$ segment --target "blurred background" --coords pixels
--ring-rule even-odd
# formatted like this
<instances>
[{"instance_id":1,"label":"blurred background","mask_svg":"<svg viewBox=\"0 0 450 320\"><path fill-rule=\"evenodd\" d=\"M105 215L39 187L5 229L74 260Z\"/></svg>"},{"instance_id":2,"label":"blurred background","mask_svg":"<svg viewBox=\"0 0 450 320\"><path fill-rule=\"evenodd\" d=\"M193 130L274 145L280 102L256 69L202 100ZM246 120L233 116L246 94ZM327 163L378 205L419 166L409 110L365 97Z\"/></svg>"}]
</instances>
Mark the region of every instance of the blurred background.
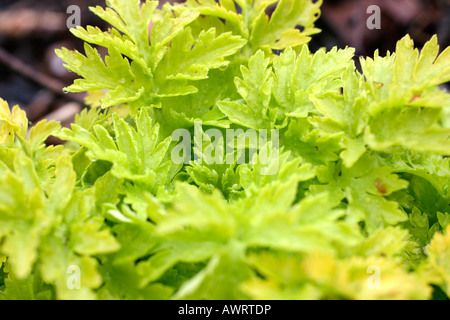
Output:
<instances>
[{"instance_id":1,"label":"blurred background","mask_svg":"<svg viewBox=\"0 0 450 320\"><path fill-rule=\"evenodd\" d=\"M75 38L68 30L66 23L71 14L66 12L69 6L76 5L81 8L81 25L96 25L105 30L108 26L88 10L89 6L104 5L104 0L0 0L0 97L6 100L11 106L18 104L25 110L31 123L44 118L55 119L67 124L73 120L73 116L83 108L83 94L63 94L62 88L72 83L76 75L67 71L60 60L54 53L55 48L66 47L72 49L82 50L82 41ZM450 45L450 0L324 0L321 17L315 25L323 31L314 37L310 45L313 51L324 46L329 49L334 46L343 47L348 46L355 47L357 56L371 56L377 48L382 56L388 51L394 51L396 42L408 32L419 48L436 33L442 50ZM370 5L378 5L381 10L381 29L370 30L365 25L370 14L365 12ZM173 0L171 2L183 2Z\"/></svg>"}]
</instances>

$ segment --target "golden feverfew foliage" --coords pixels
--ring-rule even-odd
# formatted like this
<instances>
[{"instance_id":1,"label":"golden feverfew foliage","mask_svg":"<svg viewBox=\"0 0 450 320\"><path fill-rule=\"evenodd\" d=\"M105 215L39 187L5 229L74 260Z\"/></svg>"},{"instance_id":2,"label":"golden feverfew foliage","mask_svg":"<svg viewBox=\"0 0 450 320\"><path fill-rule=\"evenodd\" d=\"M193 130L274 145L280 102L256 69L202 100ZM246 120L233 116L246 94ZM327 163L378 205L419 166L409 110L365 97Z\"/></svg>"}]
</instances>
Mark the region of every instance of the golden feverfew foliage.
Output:
<instances>
[{"instance_id":1,"label":"golden feverfew foliage","mask_svg":"<svg viewBox=\"0 0 450 320\"><path fill-rule=\"evenodd\" d=\"M107 32L94 27L72 29L73 34L86 42L84 53L62 49L57 51L68 69L81 75L66 91L87 91L90 107L79 114L70 129L44 120L30 128L24 111L0 99L0 299L433 299L450 297L450 96L438 86L450 80L450 47L441 53L435 36L419 52L408 35L399 41L395 52L361 59L362 73L355 69L353 48L309 51L310 36L320 31L313 26L320 13L321 1L198 0L159 8L156 1L109 0L106 9L99 7L90 9L112 26ZM231 131L271 133L265 145L259 145L253 157L248 150L256 148L250 138L231 145L232 160L241 157L245 162L221 163L214 161L227 147L217 138ZM191 158L181 163L172 160L178 145L173 133L179 128L193 134L187 143ZM52 135L68 141L62 146L46 146L45 140ZM107 57L101 57L95 46L107 47ZM277 6L270 18L265 11L273 3ZM268 158L262 155L268 150L277 151Z\"/></svg>"}]
</instances>

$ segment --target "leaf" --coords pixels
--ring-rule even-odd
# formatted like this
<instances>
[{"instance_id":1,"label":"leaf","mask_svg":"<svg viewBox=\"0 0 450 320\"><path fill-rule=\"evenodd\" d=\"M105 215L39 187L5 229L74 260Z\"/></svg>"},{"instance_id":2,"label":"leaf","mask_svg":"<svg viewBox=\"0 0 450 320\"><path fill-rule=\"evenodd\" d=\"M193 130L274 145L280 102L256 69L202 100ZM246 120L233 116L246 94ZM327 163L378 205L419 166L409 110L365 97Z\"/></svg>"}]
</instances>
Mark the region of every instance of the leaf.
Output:
<instances>
[{"instance_id":1,"label":"leaf","mask_svg":"<svg viewBox=\"0 0 450 320\"><path fill-rule=\"evenodd\" d=\"M449 295L450 282L450 278L449 249L448 251L449 243L450 227L447 227L444 232L444 234L440 233L436 233L428 246L427 245L426 251L429 257L425 268L431 268L430 272L434 272L436 281L431 281L437 284Z\"/></svg>"},{"instance_id":2,"label":"leaf","mask_svg":"<svg viewBox=\"0 0 450 320\"><path fill-rule=\"evenodd\" d=\"M359 255L366 257L376 256L385 257L392 257L401 254L403 250L407 248L409 237L408 231L399 227L388 227L383 229L379 229L375 232L363 242L357 251Z\"/></svg>"},{"instance_id":3,"label":"leaf","mask_svg":"<svg viewBox=\"0 0 450 320\"><path fill-rule=\"evenodd\" d=\"M140 285L141 281L139 273L136 270L136 266L132 263L124 263L119 264L102 266L101 269L105 277L106 283L105 287L101 288L100 292L105 298L109 299L113 298L118 299L141 300L168 300L172 293L172 288L159 284L152 284L148 286L144 286ZM120 281L114 281L114 279L123 279Z\"/></svg>"},{"instance_id":4,"label":"leaf","mask_svg":"<svg viewBox=\"0 0 450 320\"><path fill-rule=\"evenodd\" d=\"M85 48L86 55L65 49L55 51L68 69L80 75L85 79L78 79L65 90L74 92L102 90L107 89L107 93L100 101L101 106L105 108L129 102L132 112L136 112L142 107L158 103L159 98L188 95L197 92L197 88L186 81L207 79L209 70L226 67L229 62L225 58L233 54L245 44L245 40L230 33L224 33L216 37L214 28L203 31L194 39L190 28L186 26L198 17L198 13L192 12L183 13L174 19L166 9L158 10L156 1L147 1L141 7L139 1L128 2L121 0L107 2L109 8L94 7L90 9L101 18L111 24L114 28L104 32L97 28L88 27L85 29L81 27L72 30L74 35L86 41ZM87 42L106 47L109 54L103 59L96 49L92 48Z\"/></svg>"},{"instance_id":5,"label":"leaf","mask_svg":"<svg viewBox=\"0 0 450 320\"><path fill-rule=\"evenodd\" d=\"M167 54L161 62L156 71L157 77L162 80L169 79L180 79L199 80L207 78L208 70L224 67L229 63L224 58L233 54L246 43L243 39L230 33L224 33L216 37L216 29L210 29L207 31L202 31L195 42L194 41L190 28L187 28L173 39L171 46L168 50Z\"/></svg>"},{"instance_id":6,"label":"leaf","mask_svg":"<svg viewBox=\"0 0 450 320\"><path fill-rule=\"evenodd\" d=\"M104 62L96 49L85 43L85 48L86 56L74 51L70 51L64 48L56 51L57 55L66 62L65 66L70 70L82 76L85 79L78 79L70 86L65 90L75 92L109 89L108 93L106 98L102 100L102 107L106 108L116 104L135 101L142 95L146 86L143 82L145 80L136 81L132 67L127 59L123 58L122 56L114 47L109 49L109 56L106 57Z\"/></svg>"},{"instance_id":7,"label":"leaf","mask_svg":"<svg viewBox=\"0 0 450 320\"><path fill-rule=\"evenodd\" d=\"M250 269L244 262L244 258L238 246L237 248L231 247L227 250L213 257L205 268L184 284L174 296L175 299L190 299L194 298L213 299L225 299L229 300L244 299L248 297L240 291L240 283L244 281L250 277L252 273ZM222 274L224 277L217 277L217 274Z\"/></svg>"},{"instance_id":8,"label":"leaf","mask_svg":"<svg viewBox=\"0 0 450 320\"><path fill-rule=\"evenodd\" d=\"M24 279L19 279L15 278L13 274L10 273L8 278L5 278L5 288L3 292L0 291L0 300L50 300L54 299L54 293L51 287L43 283L38 275L31 275Z\"/></svg>"},{"instance_id":9,"label":"leaf","mask_svg":"<svg viewBox=\"0 0 450 320\"><path fill-rule=\"evenodd\" d=\"M321 1L314 2L309 0L292 2L290 1L265 0L249 1L244 0L240 1L224 0L217 2L209 0L188 0L185 5L179 5L171 6L175 11L185 13L191 10L209 18L205 20L216 26L221 26L225 30L230 31L243 37L249 41L243 51L249 56L261 49L268 54L272 50L282 50L288 47L294 47L309 42L310 35L320 32L314 26L315 19L319 18ZM275 12L269 17L266 13L270 6L276 4ZM200 28L204 28L208 24L199 20ZM236 7L239 7L239 13L237 12Z\"/></svg>"},{"instance_id":10,"label":"leaf","mask_svg":"<svg viewBox=\"0 0 450 320\"><path fill-rule=\"evenodd\" d=\"M368 79L368 83L372 97L368 108L371 118L365 130L364 140L373 150L382 151L399 145L413 151L436 153L446 155L449 149L449 130L440 124L441 110L448 98L448 94L440 91L437 86L447 81L449 72L444 60L450 51L446 50L438 57L437 37L433 37L430 41L426 43L420 55L409 36L406 36L397 43L396 53L381 59L376 53L374 60L369 59L361 61L364 76ZM422 71L419 76L418 71Z\"/></svg>"},{"instance_id":11,"label":"leaf","mask_svg":"<svg viewBox=\"0 0 450 320\"><path fill-rule=\"evenodd\" d=\"M0 195L3 200L0 206L0 221L2 221L0 229L0 234L4 240L1 247L1 251L7 256L15 275L20 279L23 279L29 275L38 256L37 249L39 245L40 237L41 233L48 223L45 215L44 206L44 200L42 195L36 187L31 190L26 190L22 180L13 173L8 173L2 180L0 184Z\"/></svg>"},{"instance_id":12,"label":"leaf","mask_svg":"<svg viewBox=\"0 0 450 320\"><path fill-rule=\"evenodd\" d=\"M317 130L312 129L311 125L304 119L292 119L281 141L281 143L284 147L292 152L295 156L300 157L313 165L326 164L331 161L335 161L339 158L338 154L341 149L340 144L343 134L341 133L327 134Z\"/></svg>"},{"instance_id":13,"label":"leaf","mask_svg":"<svg viewBox=\"0 0 450 320\"><path fill-rule=\"evenodd\" d=\"M439 111L431 108L425 109L408 107L410 108L399 110L393 109L382 113L371 119L365 133L366 141L371 148L375 150L385 150L394 146L402 146L408 149L421 152L432 152L442 154L447 154L450 149L450 129L436 127L439 117Z\"/></svg>"},{"instance_id":14,"label":"leaf","mask_svg":"<svg viewBox=\"0 0 450 320\"><path fill-rule=\"evenodd\" d=\"M112 252L117 251L120 247L115 239L110 233L108 229L100 230L102 224L91 222L80 224L75 224L71 226L71 231L72 235L71 239L71 243L73 250L79 254L84 255L90 255L103 254Z\"/></svg>"},{"instance_id":15,"label":"leaf","mask_svg":"<svg viewBox=\"0 0 450 320\"><path fill-rule=\"evenodd\" d=\"M326 299L333 300L340 299L383 300L428 299L432 293L429 286L417 275L405 272L401 265L389 259L376 257L366 258L355 257L347 259L338 259L330 255L318 252L314 252L302 257L268 253L252 256L252 264L265 276L265 280L256 278L244 284L244 290L255 299L262 299L273 296L277 299ZM372 282L377 275L377 271L380 276L378 286L376 281ZM395 290L402 283L402 290ZM280 273L280 265L283 266Z\"/></svg>"},{"instance_id":16,"label":"leaf","mask_svg":"<svg viewBox=\"0 0 450 320\"><path fill-rule=\"evenodd\" d=\"M43 120L34 125L30 130L29 138L32 150L38 150L49 136L54 134L60 128L60 124L55 121L46 122L48 121Z\"/></svg>"},{"instance_id":17,"label":"leaf","mask_svg":"<svg viewBox=\"0 0 450 320\"><path fill-rule=\"evenodd\" d=\"M76 176L72 166L72 162L70 156L67 154L62 153L58 159L56 164L55 173L55 179L54 183L50 187L48 193L49 193L48 197L50 210L62 210L67 204L71 198L75 184Z\"/></svg>"},{"instance_id":18,"label":"leaf","mask_svg":"<svg viewBox=\"0 0 450 320\"><path fill-rule=\"evenodd\" d=\"M273 115L268 109L271 96L271 88L273 84L273 75L268 67L269 59L265 59L263 51L260 51L250 59L248 68L241 66L242 78L235 78L235 84L239 93L244 100L233 102L225 100L218 103L219 109L233 122L246 127L254 129L259 129L272 128L274 122Z\"/></svg>"},{"instance_id":19,"label":"leaf","mask_svg":"<svg viewBox=\"0 0 450 320\"><path fill-rule=\"evenodd\" d=\"M400 222L407 220L407 215L399 207L397 202L385 199L384 197L396 191L407 187L408 182L399 178L396 174L392 174L389 168L373 166L373 163L369 156L364 156L354 165L349 169L343 167L337 168L329 167L329 171L326 175L318 171L318 179L324 183L328 181L328 184L320 185L314 185L310 187L313 194L324 192L329 192L332 196L333 201L337 204L343 199L347 199L348 203L347 209L351 218L360 221L364 221L365 227L370 234L377 229L389 225L394 225Z\"/></svg>"},{"instance_id":20,"label":"leaf","mask_svg":"<svg viewBox=\"0 0 450 320\"><path fill-rule=\"evenodd\" d=\"M417 94L424 89L437 86L450 80L450 65L447 58L450 54L450 50L446 49L438 57L439 47L437 43L437 36L433 36L424 46L419 56L417 49L414 50L414 44L408 34L397 43L396 52L396 56L394 66L393 87L391 92L394 98L399 97L401 93L406 97L409 95L403 90L411 88L416 91Z\"/></svg>"},{"instance_id":21,"label":"leaf","mask_svg":"<svg viewBox=\"0 0 450 320\"><path fill-rule=\"evenodd\" d=\"M93 134L75 124L72 125L72 132L68 129L63 129L58 135L60 138L76 142L88 149L87 154L90 159L94 161L102 160L107 161L113 164L112 173L118 178L123 178L131 180L151 186L156 194L157 186L168 183L171 180L169 174L176 174L176 172L170 173L170 163L166 161L166 156L171 140L170 136L163 141L159 142L158 138L159 134L159 125L153 123L148 114L148 110L144 108L134 117L136 125L132 126L116 114L113 117L113 136L103 127L97 124L93 128Z\"/></svg>"},{"instance_id":22,"label":"leaf","mask_svg":"<svg viewBox=\"0 0 450 320\"><path fill-rule=\"evenodd\" d=\"M250 46L257 48L283 49L289 46L297 46L311 40L306 36L319 32L313 26L314 21L319 17L321 1L314 2L305 0L292 2L293 1L280 0L270 19L262 9L253 22L252 26L252 30L250 38ZM301 33L296 27L300 25L305 29Z\"/></svg>"}]
</instances>

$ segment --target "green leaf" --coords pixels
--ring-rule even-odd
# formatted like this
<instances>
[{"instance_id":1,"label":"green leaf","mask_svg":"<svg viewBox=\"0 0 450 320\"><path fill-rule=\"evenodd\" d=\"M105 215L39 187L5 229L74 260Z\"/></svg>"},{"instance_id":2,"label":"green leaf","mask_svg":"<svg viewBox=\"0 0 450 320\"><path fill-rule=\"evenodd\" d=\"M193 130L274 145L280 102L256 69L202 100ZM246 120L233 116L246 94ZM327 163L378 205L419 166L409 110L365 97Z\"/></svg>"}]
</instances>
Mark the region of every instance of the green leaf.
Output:
<instances>
[{"instance_id":1,"label":"green leaf","mask_svg":"<svg viewBox=\"0 0 450 320\"><path fill-rule=\"evenodd\" d=\"M254 129L267 129L272 128L274 123L273 112L269 112L269 104L271 96L271 89L273 85L273 76L271 71L268 67L269 63L269 59L265 59L264 53L260 51L249 59L249 64L248 68L241 66L242 78L235 78L235 84L237 89L243 100L233 102L225 100L218 103L219 109L233 122L242 126Z\"/></svg>"},{"instance_id":2,"label":"green leaf","mask_svg":"<svg viewBox=\"0 0 450 320\"><path fill-rule=\"evenodd\" d=\"M289 46L297 46L307 42L311 39L307 36L317 33L319 30L313 27L314 21L319 17L321 1L314 2L306 0L296 1L281 0L278 3L275 10L270 18L264 12L265 6L272 4L267 1L257 1L260 5L264 3L264 5L259 7L259 12L252 24L252 30L250 38L250 47L259 48L283 49ZM295 27L301 26L305 29L301 32Z\"/></svg>"},{"instance_id":3,"label":"green leaf","mask_svg":"<svg viewBox=\"0 0 450 320\"><path fill-rule=\"evenodd\" d=\"M117 251L120 247L114 237L110 233L108 229L100 230L101 224L92 221L81 224L75 224L71 226L71 245L74 251L82 255L90 255L103 254L112 252Z\"/></svg>"},{"instance_id":4,"label":"green leaf","mask_svg":"<svg viewBox=\"0 0 450 320\"><path fill-rule=\"evenodd\" d=\"M382 300L427 299L431 296L431 291L426 282L416 274L406 272L399 263L387 258L372 257L368 258L354 257L347 259L338 259L330 255L315 252L304 256L297 256L268 253L252 256L252 264L259 272L263 274L264 278L255 278L245 283L244 290L254 299L266 299L270 297L276 299L317 299L342 300L349 299ZM376 275L376 271L381 271L383 275L378 287L370 281L370 275ZM403 285L403 290L394 290Z\"/></svg>"},{"instance_id":5,"label":"green leaf","mask_svg":"<svg viewBox=\"0 0 450 320\"><path fill-rule=\"evenodd\" d=\"M106 285L100 289L100 294L106 299L118 299L141 300L165 300L169 299L173 291L171 288L158 283L145 286L141 286L141 278L139 274L136 270L134 263L123 262L119 264L107 265L101 267L102 272L106 281ZM121 281L117 281L114 279L121 279Z\"/></svg>"},{"instance_id":6,"label":"green leaf","mask_svg":"<svg viewBox=\"0 0 450 320\"><path fill-rule=\"evenodd\" d=\"M0 234L3 239L1 250L5 255L9 257L9 261L16 276L20 279L27 277L30 273L34 263L38 257L37 249L39 245L40 237L41 233L48 223L44 207L44 199L39 189L26 190L22 179L10 172L1 180L0 187L0 195L3 200L0 206Z\"/></svg>"},{"instance_id":7,"label":"green leaf","mask_svg":"<svg viewBox=\"0 0 450 320\"><path fill-rule=\"evenodd\" d=\"M207 78L209 69L224 68L229 62L223 58L233 54L243 46L247 42L240 37L234 36L230 33L224 33L216 37L216 29L211 29L207 31L202 31L195 42L194 41L190 28L186 28L173 39L171 46L168 50L167 54L158 66L156 73L156 77L161 80L170 79L178 79L199 80Z\"/></svg>"},{"instance_id":8,"label":"green leaf","mask_svg":"<svg viewBox=\"0 0 450 320\"><path fill-rule=\"evenodd\" d=\"M384 197L394 192L408 187L408 182L401 179L387 167L380 167L374 166L374 163L370 156L365 155L354 165L350 168L342 167L329 167L329 172L318 172L319 181L328 184L318 185L313 185L309 188L314 194L326 191L332 195L332 201L337 205L344 199L348 200L347 210L352 220L363 221L366 229L370 233L381 227L395 224L407 220L407 215L399 207L398 203L394 201L388 200Z\"/></svg>"},{"instance_id":9,"label":"green leaf","mask_svg":"<svg viewBox=\"0 0 450 320\"><path fill-rule=\"evenodd\" d=\"M14 275L10 273L8 278L5 278L4 282L5 286L4 291L0 291L0 300L54 300L54 293L51 286L44 284L38 275L33 274L24 279L17 279Z\"/></svg>"},{"instance_id":10,"label":"green leaf","mask_svg":"<svg viewBox=\"0 0 450 320\"><path fill-rule=\"evenodd\" d=\"M43 144L48 137L56 132L60 128L60 124L55 121L46 122L48 121L43 120L34 125L30 130L29 138L32 150L37 150L44 145Z\"/></svg>"},{"instance_id":11,"label":"green leaf","mask_svg":"<svg viewBox=\"0 0 450 320\"><path fill-rule=\"evenodd\" d=\"M248 279L252 274L251 269L245 264L242 249L239 245L234 246L230 245L230 247L215 255L209 262L207 266L188 281L180 288L174 296L174 299L211 299L216 300L220 299L233 300L246 299L247 297L240 289L240 284ZM217 277L217 274L221 274L221 277Z\"/></svg>"},{"instance_id":12,"label":"green leaf","mask_svg":"<svg viewBox=\"0 0 450 320\"><path fill-rule=\"evenodd\" d=\"M371 117L365 130L364 140L373 150L382 151L397 146L420 152L429 152L447 155L450 148L449 142L450 132L448 128L441 126L441 109L447 105L448 94L439 90L437 86L449 80L450 69L445 59L450 51L446 50L438 57L437 37L433 37L430 41L426 43L420 55L409 35L397 42L396 53L381 59L377 53L374 59L361 59L363 73L367 80L371 97L368 109Z\"/></svg>"},{"instance_id":13,"label":"green leaf","mask_svg":"<svg viewBox=\"0 0 450 320\"><path fill-rule=\"evenodd\" d=\"M87 154L90 159L94 161L103 160L112 163L112 173L118 178L124 178L150 186L155 194L158 186L167 184L176 172L170 172L171 164L166 160L166 156L171 140L170 136L159 143L159 125L153 123L148 113L148 109L144 108L134 118L135 122L134 126L128 123L116 114L113 115L113 126L114 136L103 127L97 124L93 128L95 133L91 133L75 124L72 125L72 132L68 129L63 129L58 135L59 138L76 142L88 149Z\"/></svg>"},{"instance_id":14,"label":"green leaf","mask_svg":"<svg viewBox=\"0 0 450 320\"><path fill-rule=\"evenodd\" d=\"M205 0L188 0L186 4L171 6L175 11L184 13L192 11L200 13L204 19L198 18L199 29L201 29L211 25L222 28L226 31L230 31L243 37L249 41L243 51L248 57L261 49L267 53L271 53L271 50L282 50L288 47L295 47L310 41L310 35L318 33L319 29L314 28L314 22L319 18L321 1L314 2L309 0L295 1L259 0L255 1L239 0L223 0L219 1ZM270 6L276 4L275 12L269 17L267 14ZM239 13L236 11L239 6ZM299 27L303 27L301 32Z\"/></svg>"},{"instance_id":15,"label":"green leaf","mask_svg":"<svg viewBox=\"0 0 450 320\"><path fill-rule=\"evenodd\" d=\"M310 112L314 112L313 102L319 97L326 96L333 100L338 98L338 90L341 84L339 80L348 67L354 54L354 50L350 48L338 50L335 46L331 51L319 50L313 55L305 44L298 55L293 49L287 48L279 57L275 57L273 63L273 67L275 78L273 94L276 102L284 116L297 117L306 117ZM342 112L333 112L334 116L339 116ZM322 110L317 110L328 117Z\"/></svg>"},{"instance_id":16,"label":"green leaf","mask_svg":"<svg viewBox=\"0 0 450 320\"><path fill-rule=\"evenodd\" d=\"M299 119L292 119L281 141L281 143L286 149L291 151L295 156L300 157L305 160L305 161L314 165L326 164L331 161L335 161L339 158L338 154L341 149L340 144L343 134L339 133L328 134L316 129L314 130L306 119Z\"/></svg>"},{"instance_id":17,"label":"green leaf","mask_svg":"<svg viewBox=\"0 0 450 320\"><path fill-rule=\"evenodd\" d=\"M422 152L432 152L446 155L450 149L450 129L442 128L437 127L440 111L435 109L429 108L425 109L413 107L394 109L388 110L379 114L370 120L369 125L366 129L365 136L366 141L371 148L375 150L382 151L394 146L401 146L411 150Z\"/></svg>"}]
</instances>

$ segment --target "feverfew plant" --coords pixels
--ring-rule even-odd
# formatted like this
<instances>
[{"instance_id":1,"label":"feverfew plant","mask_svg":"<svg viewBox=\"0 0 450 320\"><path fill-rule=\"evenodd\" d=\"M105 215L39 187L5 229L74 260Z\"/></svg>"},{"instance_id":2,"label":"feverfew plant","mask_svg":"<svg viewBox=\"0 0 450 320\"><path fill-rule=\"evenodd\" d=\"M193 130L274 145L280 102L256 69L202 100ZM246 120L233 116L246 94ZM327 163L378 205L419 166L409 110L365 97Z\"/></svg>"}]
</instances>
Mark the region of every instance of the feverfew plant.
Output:
<instances>
[{"instance_id":1,"label":"feverfew plant","mask_svg":"<svg viewBox=\"0 0 450 320\"><path fill-rule=\"evenodd\" d=\"M158 1L108 0L106 9L99 7L90 9L112 26L107 32L91 26L72 29L73 34L86 42L84 54L66 49L56 50L68 69L82 76L65 90L72 92L90 92L86 100L91 107L78 114L70 129L44 120L29 128L25 112L0 99L0 299L434 299L450 297L450 95L438 86L450 80L450 47L440 53L435 36L419 52L408 35L398 42L395 52L360 59L362 72L356 71L353 48L309 51L310 36L320 31L313 26L320 13L321 0L189 0L182 4L158 6ZM50 147L44 143L51 134L69 142ZM173 133L181 129L190 134L187 143ZM96 46L107 47L107 56L101 57ZM264 135L263 143L256 143L251 134ZM276 10L269 17L266 12L273 4ZM230 161L214 161L223 157Z\"/></svg>"}]
</instances>

